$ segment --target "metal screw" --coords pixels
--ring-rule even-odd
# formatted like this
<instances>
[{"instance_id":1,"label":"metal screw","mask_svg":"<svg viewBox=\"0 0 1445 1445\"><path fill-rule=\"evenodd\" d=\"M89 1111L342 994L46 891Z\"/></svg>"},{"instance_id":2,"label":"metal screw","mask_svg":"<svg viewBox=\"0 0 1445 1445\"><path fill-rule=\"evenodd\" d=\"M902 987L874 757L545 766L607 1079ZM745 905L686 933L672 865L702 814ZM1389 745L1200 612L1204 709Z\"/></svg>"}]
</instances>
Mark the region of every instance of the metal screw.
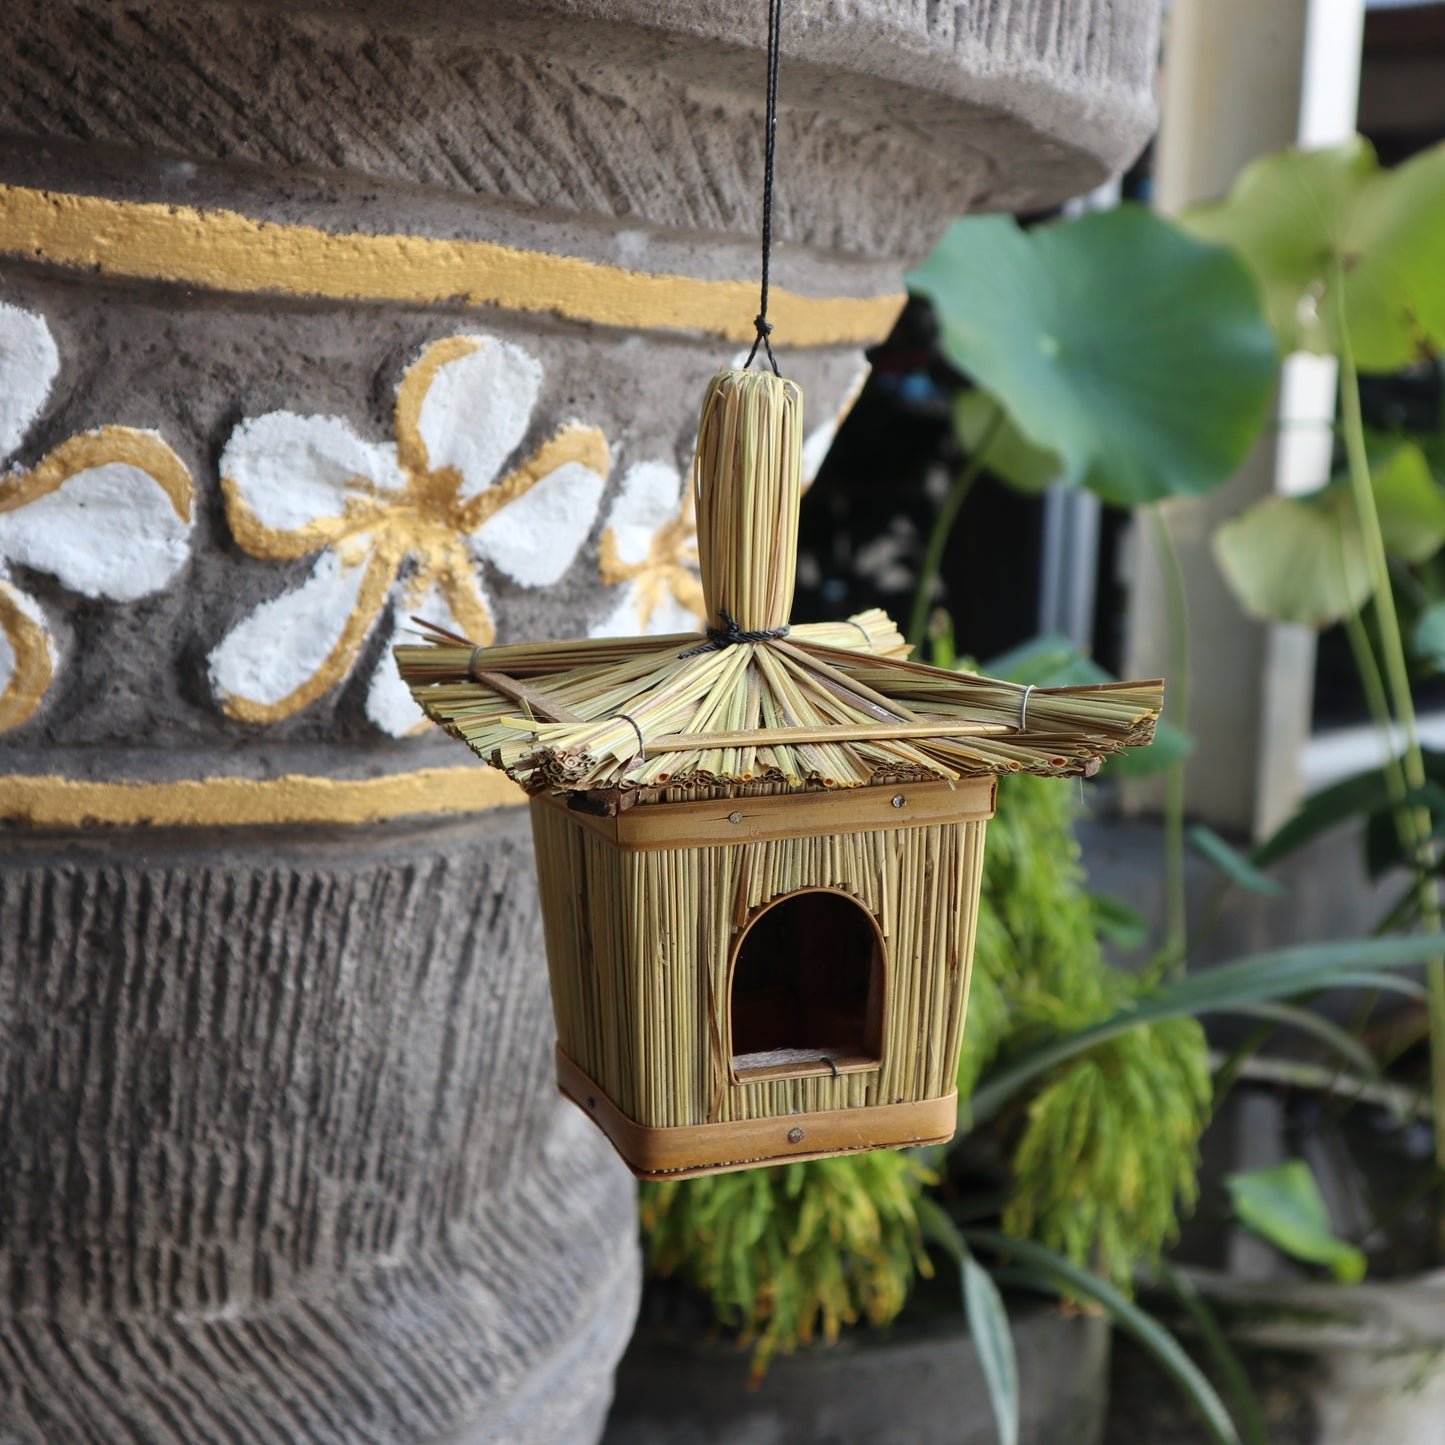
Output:
<instances>
[{"instance_id":1,"label":"metal screw","mask_svg":"<svg viewBox=\"0 0 1445 1445\"><path fill-rule=\"evenodd\" d=\"M805 1136L804 1130L799 1127L794 1127L789 1132L787 1136L789 1143L794 1144L802 1142Z\"/></svg>"},{"instance_id":2,"label":"metal screw","mask_svg":"<svg viewBox=\"0 0 1445 1445\"><path fill-rule=\"evenodd\" d=\"M906 798L900 794L894 796L891 801L893 808L900 809L906 806Z\"/></svg>"},{"instance_id":3,"label":"metal screw","mask_svg":"<svg viewBox=\"0 0 1445 1445\"><path fill-rule=\"evenodd\" d=\"M742 813L735 811L729 814L728 821L733 824L739 824L742 820Z\"/></svg>"}]
</instances>

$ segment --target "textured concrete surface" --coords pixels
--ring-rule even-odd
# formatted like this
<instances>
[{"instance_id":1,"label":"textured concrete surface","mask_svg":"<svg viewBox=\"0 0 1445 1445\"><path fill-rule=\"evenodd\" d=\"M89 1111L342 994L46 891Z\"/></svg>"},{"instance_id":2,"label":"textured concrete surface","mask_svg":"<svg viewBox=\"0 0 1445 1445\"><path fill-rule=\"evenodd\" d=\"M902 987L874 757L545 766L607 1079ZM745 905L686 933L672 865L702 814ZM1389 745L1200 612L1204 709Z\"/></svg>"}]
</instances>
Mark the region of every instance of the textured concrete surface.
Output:
<instances>
[{"instance_id":1,"label":"textured concrete surface","mask_svg":"<svg viewBox=\"0 0 1445 1445\"><path fill-rule=\"evenodd\" d=\"M551 1033L523 818L374 827L0 832L0 1442L311 1442L546 1444L595 1441L637 1298L632 1184L600 1138L556 1098L548 1058ZM115 240L134 245L140 207L218 209L294 227L472 241L711 282L755 282L762 154L761 6L623 0L336 0L8 0L0 9L0 185L115 201ZM168 585L138 600L84 597L39 568L13 566L7 582L54 639L54 675L32 717L0 736L0 774L149 783L213 777L354 779L466 760L445 738L392 738L366 720L367 681L390 637L378 627L347 674L294 714L264 726L225 715L208 679L207 658L258 609L301 588L315 557L247 552L223 498L218 460L245 421L280 411L329 418L373 448L393 442L395 386L427 345L465 332L516 345L541 369L541 385L509 467L571 420L601 431L611 463L605 494L575 560L554 586L526 588L489 566L485 586L501 640L585 633L618 604L599 572L599 536L629 466L687 464L702 383L738 351L719 334L562 320L547 308L305 300L272 289L181 284L108 272L103 232L86 267L64 267L40 244L10 248L0 272L0 301L44 320L60 357L56 382L7 464L24 473L95 427L156 430L184 465L194 497L188 559ZM998 0L966 6L798 0L788 6L779 161L777 284L813 298L883 297L959 210L1031 205L1084 189L1133 156L1152 123L1155 0ZM864 339L802 349L777 336L782 362L806 390L810 431L839 408L856 379Z\"/></svg>"},{"instance_id":2,"label":"textured concrete surface","mask_svg":"<svg viewBox=\"0 0 1445 1445\"><path fill-rule=\"evenodd\" d=\"M8 839L0 850L0 1250L0 1438L42 1445L81 1441L229 1440L388 1441L459 1437L501 1445L585 1438L609 1395L611 1366L629 1331L637 1280L631 1183L601 1136L554 1093L550 1015L525 820L509 813L476 822L292 841L157 834L120 852L102 838Z\"/></svg>"},{"instance_id":3,"label":"textured concrete surface","mask_svg":"<svg viewBox=\"0 0 1445 1445\"><path fill-rule=\"evenodd\" d=\"M555 0L539 5L437 0L269 5L142 3L118 8L101 0L11 0L0 20L4 129L30 137L80 138L168 155L355 173L495 197L522 206L674 229L754 233L759 210L762 11L724 0L675 0L659 5L613 0ZM779 240L893 259L922 256L946 219L968 208L1017 209L1079 192L1130 161L1152 129L1158 15L1155 0L1001 0L960 6L910 0L810 0L789 6L779 139ZM127 72L154 79L144 87L125 84Z\"/></svg>"}]
</instances>

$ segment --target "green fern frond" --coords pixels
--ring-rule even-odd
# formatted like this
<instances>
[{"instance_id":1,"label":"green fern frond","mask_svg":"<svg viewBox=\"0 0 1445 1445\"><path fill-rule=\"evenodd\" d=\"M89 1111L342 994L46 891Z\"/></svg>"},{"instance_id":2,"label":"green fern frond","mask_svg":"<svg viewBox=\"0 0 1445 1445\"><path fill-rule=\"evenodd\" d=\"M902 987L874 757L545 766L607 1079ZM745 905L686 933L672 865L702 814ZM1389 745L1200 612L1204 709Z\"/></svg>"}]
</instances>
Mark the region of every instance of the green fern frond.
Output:
<instances>
[{"instance_id":1,"label":"green fern frond","mask_svg":"<svg viewBox=\"0 0 1445 1445\"><path fill-rule=\"evenodd\" d=\"M753 1348L753 1374L760 1377L775 1353L789 1353L816 1338L834 1341L843 1326L863 1320L877 1326L890 1322L903 1306L917 1274L930 1272L917 1215L917 1195L931 1178L915 1156L890 1150L675 1182L646 1183L639 1190L649 1266L658 1274L680 1276L707 1294L719 1319L739 1330L743 1344Z\"/></svg>"},{"instance_id":2,"label":"green fern frond","mask_svg":"<svg viewBox=\"0 0 1445 1445\"><path fill-rule=\"evenodd\" d=\"M1013 1186L1003 1223L1009 1232L1047 1244L1127 1289L1135 1268L1154 1262L1196 1199L1197 1144L1211 1104L1204 1034L1191 1020L1175 1020L1122 1034L1059 1069L1031 1099L1012 1160ZM1041 1042L1075 1032L1107 1017L1136 987L1134 978L1106 964L1099 949L1074 827L1078 806L1069 790L1039 779L1020 777L1001 781L999 813L990 825L975 961L974 997L988 1001L980 1019L970 1012L960 1083L961 1096L975 1084L988 1059L1007 1058Z\"/></svg>"},{"instance_id":3,"label":"green fern frond","mask_svg":"<svg viewBox=\"0 0 1445 1445\"><path fill-rule=\"evenodd\" d=\"M1079 1263L1091 1266L1125 1290L1138 1266L1155 1263L1163 1246L1176 1236L1178 1212L1192 1208L1197 1198L1197 1142L1209 1112L1210 1089L1204 1036L1194 1020L1180 1019L1141 1027L1111 1040L1061 1070L1030 1102L1025 1129L1014 1155L1014 1188L1003 1219L1006 1231L1042 1242Z\"/></svg>"}]
</instances>

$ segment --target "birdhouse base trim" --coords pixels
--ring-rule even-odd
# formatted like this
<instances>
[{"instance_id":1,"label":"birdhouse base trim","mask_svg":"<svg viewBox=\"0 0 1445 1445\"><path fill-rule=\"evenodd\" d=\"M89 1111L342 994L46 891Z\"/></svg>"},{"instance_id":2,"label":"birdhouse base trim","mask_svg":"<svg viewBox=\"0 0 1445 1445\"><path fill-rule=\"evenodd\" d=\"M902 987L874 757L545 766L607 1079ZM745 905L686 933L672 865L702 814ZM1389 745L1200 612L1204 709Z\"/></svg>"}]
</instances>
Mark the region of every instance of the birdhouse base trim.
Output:
<instances>
[{"instance_id":1,"label":"birdhouse base trim","mask_svg":"<svg viewBox=\"0 0 1445 1445\"><path fill-rule=\"evenodd\" d=\"M678 1127L648 1127L631 1120L561 1047L556 1050L558 1088L593 1120L609 1139L623 1161L639 1179L677 1179L733 1171L758 1165L799 1161L876 1148L920 1146L950 1142L957 1126L957 1091L927 1100Z\"/></svg>"}]
</instances>

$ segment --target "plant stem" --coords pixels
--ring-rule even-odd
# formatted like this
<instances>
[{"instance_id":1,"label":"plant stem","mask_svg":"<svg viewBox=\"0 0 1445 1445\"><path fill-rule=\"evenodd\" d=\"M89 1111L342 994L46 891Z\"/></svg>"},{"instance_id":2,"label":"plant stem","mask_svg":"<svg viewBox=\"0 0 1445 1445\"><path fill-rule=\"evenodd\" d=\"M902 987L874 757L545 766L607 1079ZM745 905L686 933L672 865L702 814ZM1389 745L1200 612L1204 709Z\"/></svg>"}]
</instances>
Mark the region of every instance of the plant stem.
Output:
<instances>
[{"instance_id":1,"label":"plant stem","mask_svg":"<svg viewBox=\"0 0 1445 1445\"><path fill-rule=\"evenodd\" d=\"M1329 288L1335 311L1341 372L1341 408L1352 489L1371 574L1384 669L1394 713L1404 734L1403 776L1407 790L1418 793L1426 779L1406 656L1368 462L1357 372L1348 333L1343 297L1344 269L1338 258L1334 265ZM1431 1047L1431 1096L1434 1113L1436 1165L1445 1168L1445 958L1437 956L1426 963ZM1412 843L1410 856L1419 881L1422 920L1427 931L1438 932L1441 919L1440 901L1434 878L1436 849L1430 841L1431 825L1427 810L1401 802L1400 815L1403 830Z\"/></svg>"},{"instance_id":2,"label":"plant stem","mask_svg":"<svg viewBox=\"0 0 1445 1445\"><path fill-rule=\"evenodd\" d=\"M1397 807L1404 803L1408 793L1404 770L1394 744L1393 719L1383 677L1360 612L1351 609L1345 613L1342 620L1371 717L1380 734L1384 752L1382 766L1390 799Z\"/></svg>"},{"instance_id":3,"label":"plant stem","mask_svg":"<svg viewBox=\"0 0 1445 1445\"><path fill-rule=\"evenodd\" d=\"M1158 972L1164 976L1183 966L1188 949L1184 847L1186 758L1182 758L1166 773L1164 813L1165 847L1165 934ZM1189 679L1190 657L1187 592L1178 553L1159 504L1149 509L1164 569L1169 630L1169 687L1167 709L1170 723L1187 733L1189 718Z\"/></svg>"},{"instance_id":4,"label":"plant stem","mask_svg":"<svg viewBox=\"0 0 1445 1445\"><path fill-rule=\"evenodd\" d=\"M1394 809L1395 829L1404 855L1415 867L1418 842L1416 819L1405 805L1409 790L1402 761L1396 750L1394 722L1384 682L1374 650L1360 612L1356 610L1346 610L1343 620L1352 655L1372 720L1380 736L1384 755L1381 764L1389 797Z\"/></svg>"},{"instance_id":5,"label":"plant stem","mask_svg":"<svg viewBox=\"0 0 1445 1445\"><path fill-rule=\"evenodd\" d=\"M988 453L1002 426L1005 411L993 401L993 414L976 447L954 479L930 533L923 561L920 568L907 638L917 654L925 639L928 612L934 586L940 570L947 541L962 505L984 466Z\"/></svg>"}]
</instances>

